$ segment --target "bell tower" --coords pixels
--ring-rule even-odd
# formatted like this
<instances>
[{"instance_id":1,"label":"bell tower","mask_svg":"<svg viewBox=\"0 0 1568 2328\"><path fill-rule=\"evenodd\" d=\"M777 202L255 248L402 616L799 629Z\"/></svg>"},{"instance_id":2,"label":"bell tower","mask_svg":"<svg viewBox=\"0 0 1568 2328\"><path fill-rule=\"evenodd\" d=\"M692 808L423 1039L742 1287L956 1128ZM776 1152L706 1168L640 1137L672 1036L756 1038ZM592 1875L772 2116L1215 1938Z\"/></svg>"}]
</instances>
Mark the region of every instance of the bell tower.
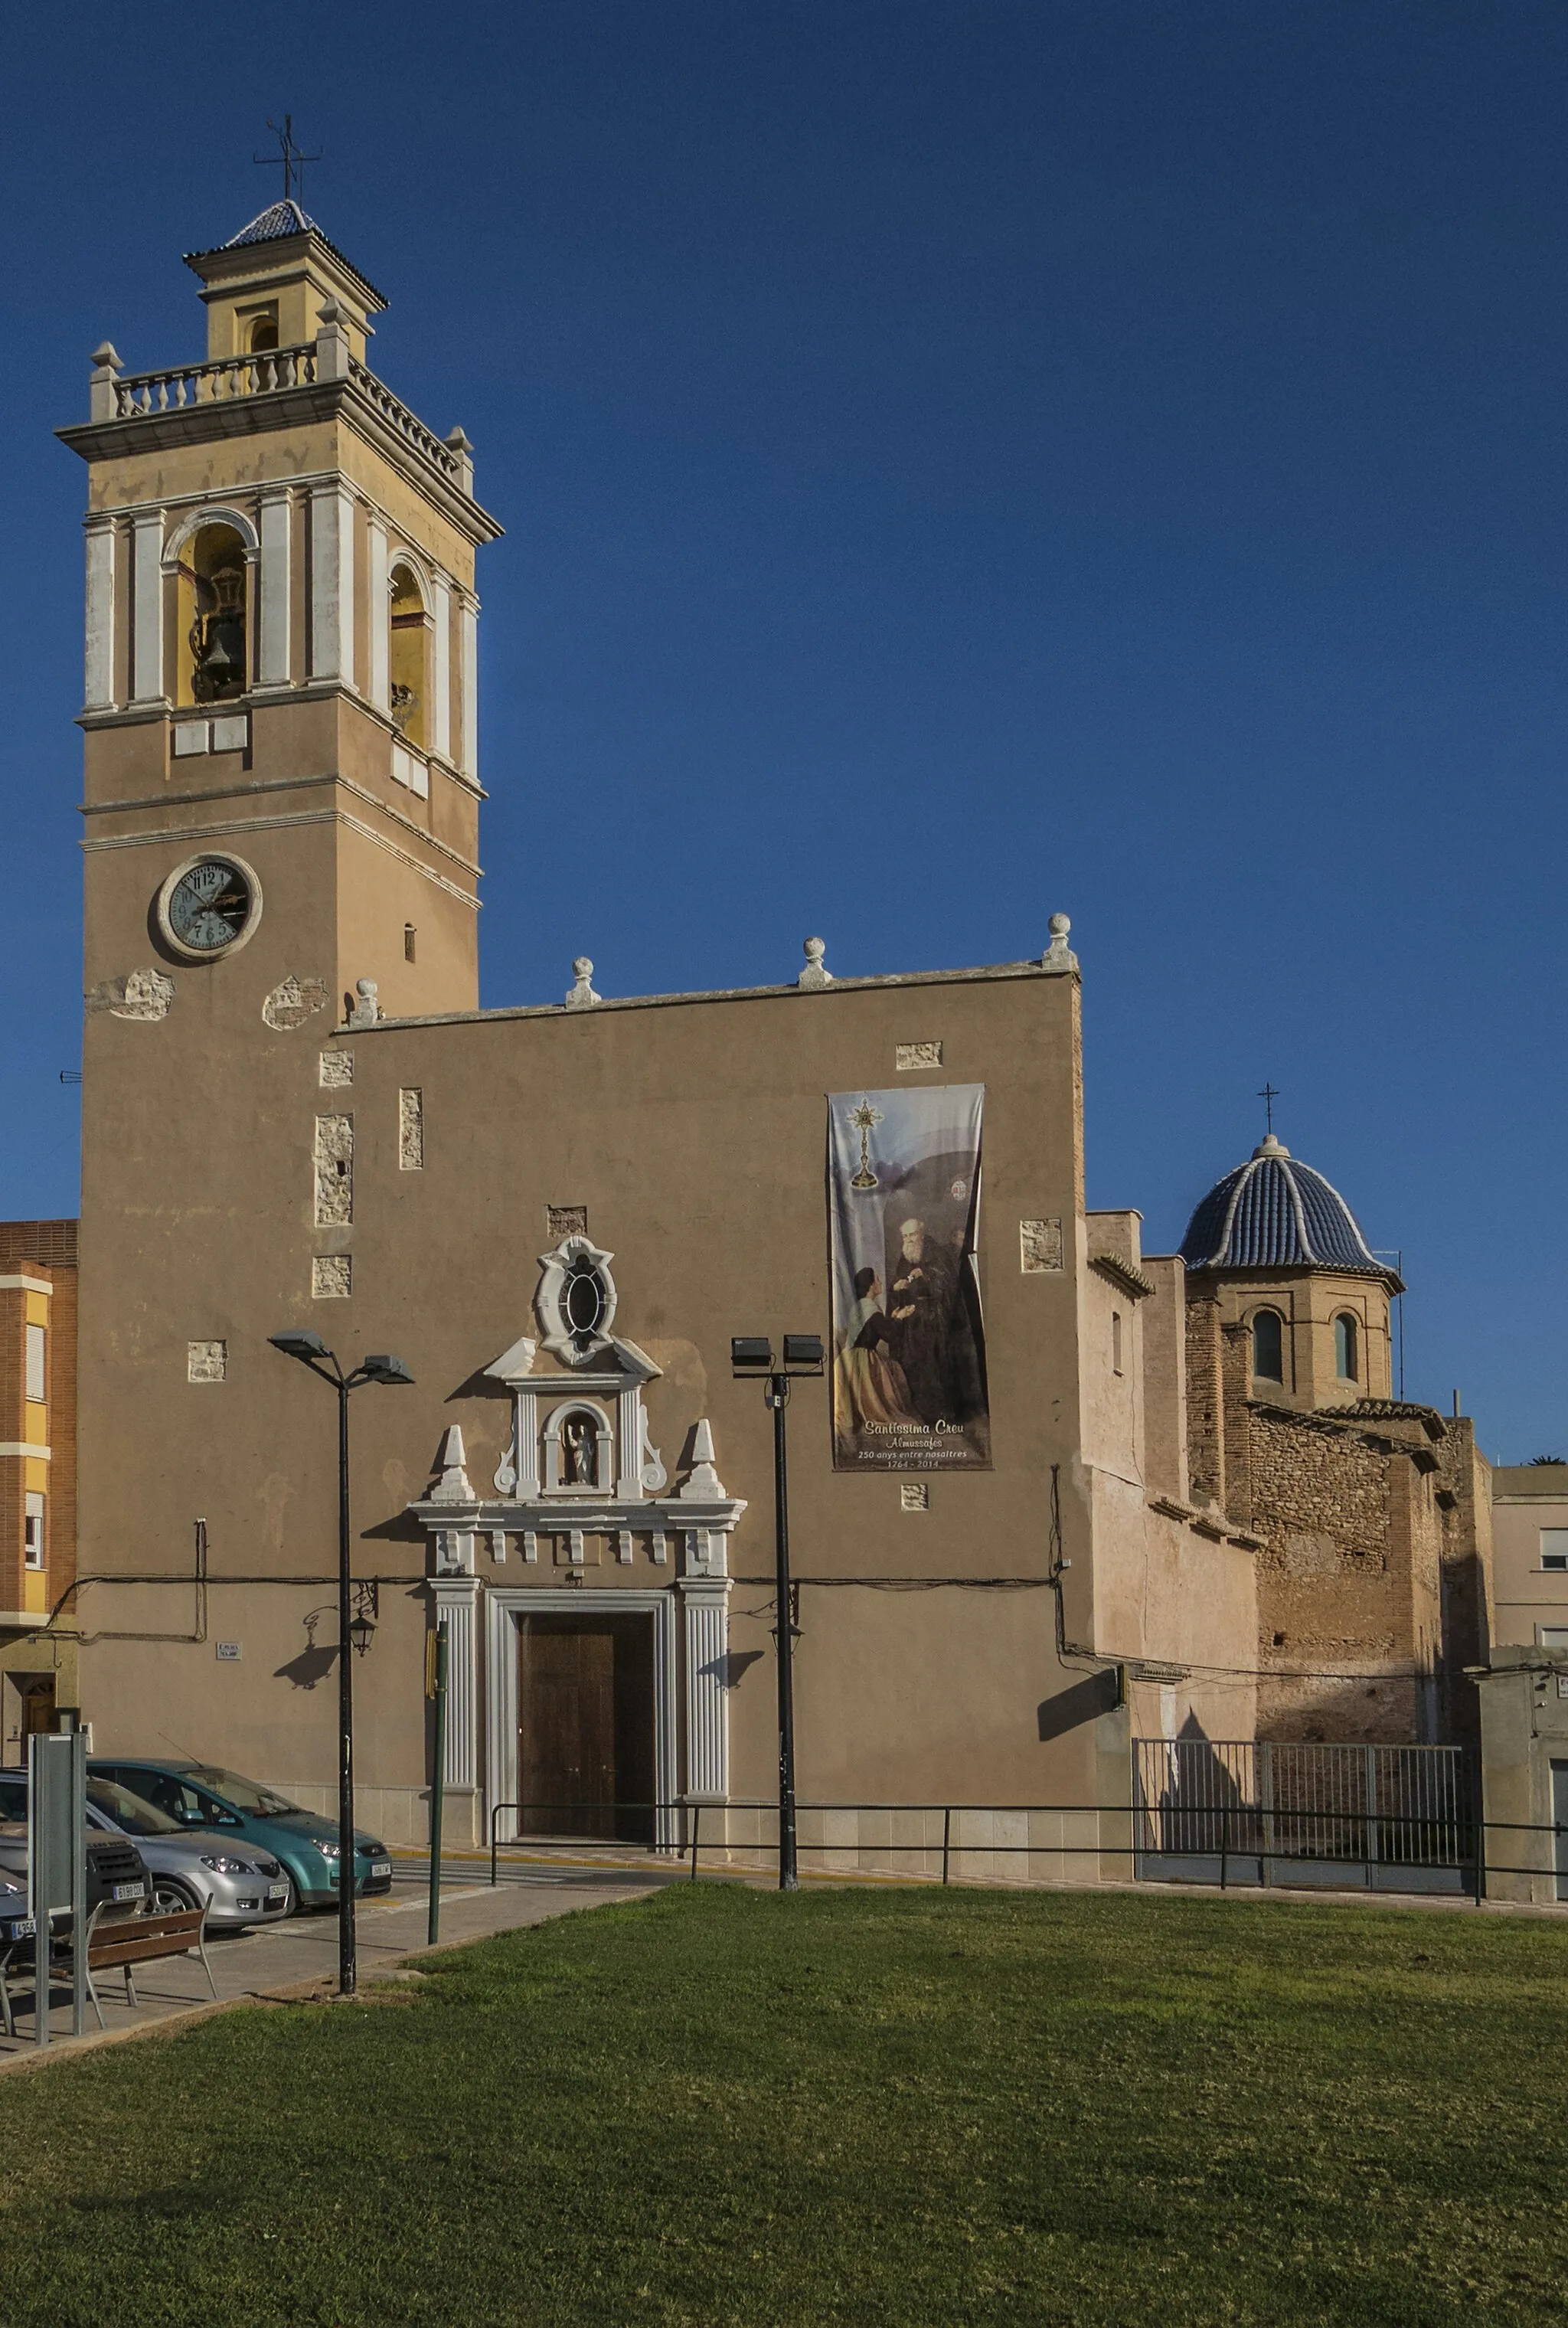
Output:
<instances>
[{"instance_id":1,"label":"bell tower","mask_svg":"<svg viewBox=\"0 0 1568 2328\"><path fill-rule=\"evenodd\" d=\"M130 1006L146 1015L169 982L204 985L203 1008L222 1017L232 1002L256 1025L268 992L293 979L331 1027L366 978L387 1016L470 1009L477 1006L476 549L501 530L474 501L472 451L460 428L437 437L368 368L367 342L385 301L292 199L276 202L222 246L189 256L208 313L205 359L157 371L127 373L109 343L95 352L89 421L58 432L88 465L86 677L86 978L89 1011L126 1006L117 982L136 978Z\"/></svg>"},{"instance_id":2,"label":"bell tower","mask_svg":"<svg viewBox=\"0 0 1568 2328\"><path fill-rule=\"evenodd\" d=\"M476 502L468 438L430 430L368 366L367 347L383 298L291 198L273 204L225 244L189 257L206 309L206 352L162 371L127 371L107 342L94 354L89 418L58 432L87 465L83 1061L80 1509L84 1565L186 1566L216 1505L191 1451L222 1435L223 1400L268 1398L267 1333L317 1298L340 1300L333 1333L372 1331L354 1262L352 1161L390 1133L355 1081L351 1028L378 1018L422 1018L477 1008L478 815L475 552L501 530ZM265 1485L244 1490L248 1508L265 1511Z\"/></svg>"}]
</instances>

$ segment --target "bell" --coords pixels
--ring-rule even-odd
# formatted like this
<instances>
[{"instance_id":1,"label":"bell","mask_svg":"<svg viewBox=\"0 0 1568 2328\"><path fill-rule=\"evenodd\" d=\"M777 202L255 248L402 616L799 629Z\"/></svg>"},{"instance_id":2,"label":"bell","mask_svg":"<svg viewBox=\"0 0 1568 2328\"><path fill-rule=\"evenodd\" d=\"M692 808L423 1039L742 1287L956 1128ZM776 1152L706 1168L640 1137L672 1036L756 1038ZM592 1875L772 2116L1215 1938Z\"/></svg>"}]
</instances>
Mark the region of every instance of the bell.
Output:
<instances>
[{"instance_id":1,"label":"bell","mask_svg":"<svg viewBox=\"0 0 1568 2328\"><path fill-rule=\"evenodd\" d=\"M196 668L192 677L192 693L200 703L243 695L246 684L244 580L242 568L226 568L212 576L209 587L215 603L210 611L199 615L192 629L192 643Z\"/></svg>"}]
</instances>

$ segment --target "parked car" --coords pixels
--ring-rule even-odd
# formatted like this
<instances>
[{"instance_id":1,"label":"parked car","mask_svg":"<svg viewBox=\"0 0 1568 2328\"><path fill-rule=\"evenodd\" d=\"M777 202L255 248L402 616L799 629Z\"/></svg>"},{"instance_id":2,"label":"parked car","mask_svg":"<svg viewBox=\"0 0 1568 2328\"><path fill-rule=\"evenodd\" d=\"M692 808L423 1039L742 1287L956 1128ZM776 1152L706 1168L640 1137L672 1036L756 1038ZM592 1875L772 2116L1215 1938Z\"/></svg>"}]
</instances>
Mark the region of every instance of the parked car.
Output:
<instances>
[{"instance_id":1,"label":"parked car","mask_svg":"<svg viewBox=\"0 0 1568 2328\"><path fill-rule=\"evenodd\" d=\"M261 1850L238 1850L231 1834L188 1828L149 1802L110 1779L96 1773L87 1779L88 1817L92 1826L133 1837L152 1877L154 1909L160 1914L205 1907L209 1930L239 1929L287 1917L294 1904L294 1883L280 1862Z\"/></svg>"},{"instance_id":2,"label":"parked car","mask_svg":"<svg viewBox=\"0 0 1568 2328\"><path fill-rule=\"evenodd\" d=\"M109 1779L164 1812L181 1827L213 1830L242 1845L249 1856L262 1852L279 1861L294 1885L298 1907L306 1910L330 1907L337 1899L339 1847L336 1823L303 1809L272 1789L221 1767L198 1763L104 1757L89 1761L89 1775ZM385 1844L355 1829L354 1889L358 1895L383 1894L391 1889L391 1861Z\"/></svg>"},{"instance_id":3,"label":"parked car","mask_svg":"<svg viewBox=\"0 0 1568 2328\"><path fill-rule=\"evenodd\" d=\"M89 1835L87 1851L87 1905L89 1912L102 1905L106 1918L145 1912L150 1901L151 1882L136 1844L127 1835L96 1832ZM28 1866L25 1784L12 1774L0 1774L0 1788L5 1794L0 1804L0 1882L14 1887L25 1898ZM20 1816L15 1813L15 1795L20 1785ZM56 1929L69 1929L68 1920L56 1924ZM25 1906L16 1912L25 1915Z\"/></svg>"},{"instance_id":4,"label":"parked car","mask_svg":"<svg viewBox=\"0 0 1568 2328\"><path fill-rule=\"evenodd\" d=\"M205 1907L211 1929L239 1929L287 1915L292 1904L292 1883L280 1864L265 1854L238 1854L231 1835L188 1828L146 1801L100 1775L91 1775L87 1785L87 1822L93 1834L128 1836L136 1845L151 1879L152 1907L160 1914ZM25 1822L28 1784L24 1773L0 1773L0 1820Z\"/></svg>"}]
</instances>

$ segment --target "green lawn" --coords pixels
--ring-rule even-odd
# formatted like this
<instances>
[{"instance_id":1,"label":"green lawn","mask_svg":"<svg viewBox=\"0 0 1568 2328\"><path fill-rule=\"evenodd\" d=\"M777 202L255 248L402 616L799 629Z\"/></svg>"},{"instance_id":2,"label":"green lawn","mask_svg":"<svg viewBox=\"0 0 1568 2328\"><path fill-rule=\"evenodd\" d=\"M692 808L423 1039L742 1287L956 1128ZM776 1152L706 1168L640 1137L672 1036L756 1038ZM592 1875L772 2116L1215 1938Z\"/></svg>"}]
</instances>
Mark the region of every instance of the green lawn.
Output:
<instances>
[{"instance_id":1,"label":"green lawn","mask_svg":"<svg viewBox=\"0 0 1568 2328\"><path fill-rule=\"evenodd\" d=\"M431 1979L355 2005L239 2010L188 2030L0 2079L0 2322L12 2328L475 2323L1436 2323L1563 2319L1568 2301L1568 1932L1553 1923L1279 1901L867 1889L780 1895L704 1884L511 1935L442 1958Z\"/></svg>"}]
</instances>

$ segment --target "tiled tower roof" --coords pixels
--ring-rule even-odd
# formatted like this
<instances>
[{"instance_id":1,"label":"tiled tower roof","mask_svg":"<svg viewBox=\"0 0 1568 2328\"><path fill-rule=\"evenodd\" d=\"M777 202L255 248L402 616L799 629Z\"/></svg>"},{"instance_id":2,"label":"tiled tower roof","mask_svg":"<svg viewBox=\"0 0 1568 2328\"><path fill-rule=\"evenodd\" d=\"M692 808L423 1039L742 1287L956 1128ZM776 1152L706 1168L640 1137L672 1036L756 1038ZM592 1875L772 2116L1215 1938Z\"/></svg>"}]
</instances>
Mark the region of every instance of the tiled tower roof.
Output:
<instances>
[{"instance_id":1,"label":"tiled tower roof","mask_svg":"<svg viewBox=\"0 0 1568 2328\"><path fill-rule=\"evenodd\" d=\"M1299 1161L1271 1132L1248 1160L1226 1174L1199 1203L1190 1220L1180 1251L1188 1271L1322 1268L1375 1276L1397 1283L1396 1274L1373 1254L1348 1205L1323 1176Z\"/></svg>"},{"instance_id":2,"label":"tiled tower roof","mask_svg":"<svg viewBox=\"0 0 1568 2328\"><path fill-rule=\"evenodd\" d=\"M308 230L321 231L296 201L291 198L271 204L226 242L225 249L289 237Z\"/></svg>"}]
</instances>

